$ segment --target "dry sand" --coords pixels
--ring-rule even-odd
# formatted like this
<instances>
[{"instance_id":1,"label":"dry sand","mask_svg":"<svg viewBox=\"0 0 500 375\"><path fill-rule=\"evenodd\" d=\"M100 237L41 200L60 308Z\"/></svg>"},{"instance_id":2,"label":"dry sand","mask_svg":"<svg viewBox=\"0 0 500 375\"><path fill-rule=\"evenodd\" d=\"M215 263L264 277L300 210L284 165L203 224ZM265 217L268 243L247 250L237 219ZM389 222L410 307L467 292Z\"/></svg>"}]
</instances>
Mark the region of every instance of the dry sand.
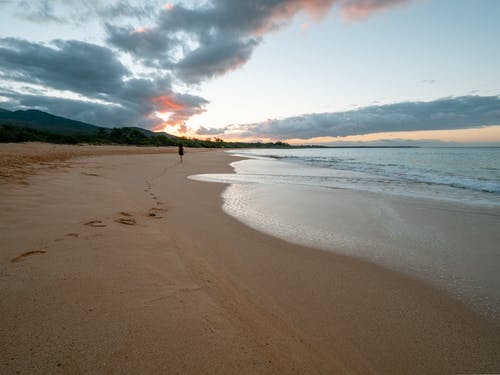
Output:
<instances>
[{"instance_id":1,"label":"dry sand","mask_svg":"<svg viewBox=\"0 0 500 375\"><path fill-rule=\"evenodd\" d=\"M19 143L2 144L0 148L0 183L14 182L15 183L26 183L26 178L31 175L47 169L62 168L66 167L70 165L67 161L72 158L84 156L110 155L123 154L144 154L175 153L178 151L173 147L146 147L124 146L103 146L87 145L83 146L61 145L34 142L29 144Z\"/></svg>"},{"instance_id":2,"label":"dry sand","mask_svg":"<svg viewBox=\"0 0 500 375\"><path fill-rule=\"evenodd\" d=\"M188 152L182 165L174 153L137 155L137 148L66 146L70 156L95 154L108 156L65 158L64 168L42 168L21 162L0 177L5 183L0 184L0 373L260 373L364 373L500 373L500 330L446 295L399 274L356 259L293 245L250 229L222 212L220 198L223 185L187 180L189 174L230 171L228 155L218 151ZM0 145L0 155L10 154L19 160L48 145ZM18 173L26 184L18 184Z\"/></svg>"}]
</instances>

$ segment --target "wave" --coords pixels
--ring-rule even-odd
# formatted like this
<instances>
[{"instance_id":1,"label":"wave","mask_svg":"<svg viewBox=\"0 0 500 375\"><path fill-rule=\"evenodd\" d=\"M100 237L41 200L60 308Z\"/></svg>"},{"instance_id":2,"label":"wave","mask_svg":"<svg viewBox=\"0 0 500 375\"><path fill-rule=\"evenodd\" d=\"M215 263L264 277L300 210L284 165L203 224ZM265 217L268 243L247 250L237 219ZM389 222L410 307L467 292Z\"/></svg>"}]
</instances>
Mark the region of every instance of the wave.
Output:
<instances>
[{"instance_id":1,"label":"wave","mask_svg":"<svg viewBox=\"0 0 500 375\"><path fill-rule=\"evenodd\" d=\"M264 161L272 161L261 175L242 166L239 171L246 179L263 183L269 182L314 185L329 187L339 187L414 196L465 201L472 203L500 205L500 150L490 149L485 150L477 149L430 149L406 149L340 150L336 149L302 150L248 150L236 152L241 155ZM283 163L291 163L295 168L285 168ZM318 169L329 172L318 173ZM315 169L307 169L308 166Z\"/></svg>"}]
</instances>

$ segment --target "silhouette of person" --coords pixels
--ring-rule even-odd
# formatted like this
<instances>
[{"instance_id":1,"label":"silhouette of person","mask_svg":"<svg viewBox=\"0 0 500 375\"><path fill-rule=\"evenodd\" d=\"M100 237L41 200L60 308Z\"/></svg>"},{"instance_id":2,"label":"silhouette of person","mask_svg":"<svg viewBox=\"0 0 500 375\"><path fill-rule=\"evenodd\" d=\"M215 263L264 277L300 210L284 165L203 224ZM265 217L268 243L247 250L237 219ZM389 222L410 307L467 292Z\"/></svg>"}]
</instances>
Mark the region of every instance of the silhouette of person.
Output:
<instances>
[{"instance_id":1,"label":"silhouette of person","mask_svg":"<svg viewBox=\"0 0 500 375\"><path fill-rule=\"evenodd\" d=\"M180 158L180 161L182 164L183 160L184 151L183 146L181 142L179 145L178 153Z\"/></svg>"}]
</instances>

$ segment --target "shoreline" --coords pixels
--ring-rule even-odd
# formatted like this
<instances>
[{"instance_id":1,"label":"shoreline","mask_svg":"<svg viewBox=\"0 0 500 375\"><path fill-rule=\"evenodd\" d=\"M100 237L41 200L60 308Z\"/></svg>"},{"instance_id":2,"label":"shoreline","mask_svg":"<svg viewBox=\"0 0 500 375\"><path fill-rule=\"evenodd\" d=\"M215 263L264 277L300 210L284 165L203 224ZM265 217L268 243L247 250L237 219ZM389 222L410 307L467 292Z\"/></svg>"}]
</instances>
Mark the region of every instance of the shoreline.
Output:
<instances>
[{"instance_id":1,"label":"shoreline","mask_svg":"<svg viewBox=\"0 0 500 375\"><path fill-rule=\"evenodd\" d=\"M261 232L292 243L314 248L331 253L354 257L399 272L451 295L465 303L500 327L500 302L498 268L495 249L500 241L499 231L500 219L498 209L475 207L440 201L394 196L387 194L308 186L256 184L225 188L224 194L224 212L245 224Z\"/></svg>"},{"instance_id":2,"label":"shoreline","mask_svg":"<svg viewBox=\"0 0 500 375\"><path fill-rule=\"evenodd\" d=\"M253 230L223 212L220 196L226 185L187 180L187 176L202 173L231 172L229 162L236 159L222 152L192 153L188 151L183 164L179 164L175 154L91 157L70 160L71 166L63 171L55 170L30 177L28 186L0 185L6 199L2 204L2 234L0 311L6 323L0 330L0 369L48 372L120 372L121 368L133 372L161 371L200 373L306 373L351 373L494 372L500 369L498 330L459 302L440 292L398 273L354 258L291 244ZM11 260L30 251L45 251L26 255L18 263ZM123 224L124 219L134 219L135 225Z\"/></svg>"},{"instance_id":3,"label":"shoreline","mask_svg":"<svg viewBox=\"0 0 500 375\"><path fill-rule=\"evenodd\" d=\"M230 184L223 192L223 211L241 222L259 231L292 243L358 258L394 270L447 293L463 302L496 325L500 325L500 279L498 273L497 245L500 241L500 212L498 207L468 202L458 202L447 199L425 198L395 194L390 191L384 193L346 187L335 187L314 179L310 180L295 179L294 175L315 176L326 176L325 168L314 166L304 167L303 163L262 160L249 154L249 159L231 163L235 173L225 174L203 174L188 177L195 180Z\"/></svg>"}]
</instances>

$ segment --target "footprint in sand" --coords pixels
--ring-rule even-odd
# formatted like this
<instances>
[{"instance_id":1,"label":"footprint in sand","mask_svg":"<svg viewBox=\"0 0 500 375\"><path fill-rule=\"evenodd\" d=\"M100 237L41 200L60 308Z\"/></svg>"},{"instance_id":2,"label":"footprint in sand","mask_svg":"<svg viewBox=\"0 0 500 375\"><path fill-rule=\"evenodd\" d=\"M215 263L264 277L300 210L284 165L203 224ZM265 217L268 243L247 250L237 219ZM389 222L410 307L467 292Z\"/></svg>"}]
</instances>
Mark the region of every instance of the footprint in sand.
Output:
<instances>
[{"instance_id":1,"label":"footprint in sand","mask_svg":"<svg viewBox=\"0 0 500 375\"><path fill-rule=\"evenodd\" d=\"M84 225L92 227L104 227L108 226L101 221L101 220L91 220L85 223L84 224Z\"/></svg>"},{"instance_id":2,"label":"footprint in sand","mask_svg":"<svg viewBox=\"0 0 500 375\"><path fill-rule=\"evenodd\" d=\"M79 233L67 233L69 234L65 234L63 238L58 238L53 241L58 242L65 240L69 238L77 238L79 237Z\"/></svg>"},{"instance_id":3,"label":"footprint in sand","mask_svg":"<svg viewBox=\"0 0 500 375\"><path fill-rule=\"evenodd\" d=\"M115 219L115 222L127 225L134 225L136 224L136 220L133 218L117 218L119 219Z\"/></svg>"},{"instance_id":4,"label":"footprint in sand","mask_svg":"<svg viewBox=\"0 0 500 375\"><path fill-rule=\"evenodd\" d=\"M21 254L11 259L11 262L14 263L20 262L24 260L26 257L39 254L44 254L48 251L44 250L31 250L33 251L28 251Z\"/></svg>"},{"instance_id":5,"label":"footprint in sand","mask_svg":"<svg viewBox=\"0 0 500 375\"><path fill-rule=\"evenodd\" d=\"M159 219L163 218L163 216L160 216L159 213L168 211L168 209L162 208L151 208L148 213L147 216L152 218Z\"/></svg>"},{"instance_id":6,"label":"footprint in sand","mask_svg":"<svg viewBox=\"0 0 500 375\"><path fill-rule=\"evenodd\" d=\"M123 212L118 213L122 216L116 219L115 218L115 222L122 224L129 225L134 225L137 223L135 219L132 214L125 212L121 211Z\"/></svg>"}]
</instances>

